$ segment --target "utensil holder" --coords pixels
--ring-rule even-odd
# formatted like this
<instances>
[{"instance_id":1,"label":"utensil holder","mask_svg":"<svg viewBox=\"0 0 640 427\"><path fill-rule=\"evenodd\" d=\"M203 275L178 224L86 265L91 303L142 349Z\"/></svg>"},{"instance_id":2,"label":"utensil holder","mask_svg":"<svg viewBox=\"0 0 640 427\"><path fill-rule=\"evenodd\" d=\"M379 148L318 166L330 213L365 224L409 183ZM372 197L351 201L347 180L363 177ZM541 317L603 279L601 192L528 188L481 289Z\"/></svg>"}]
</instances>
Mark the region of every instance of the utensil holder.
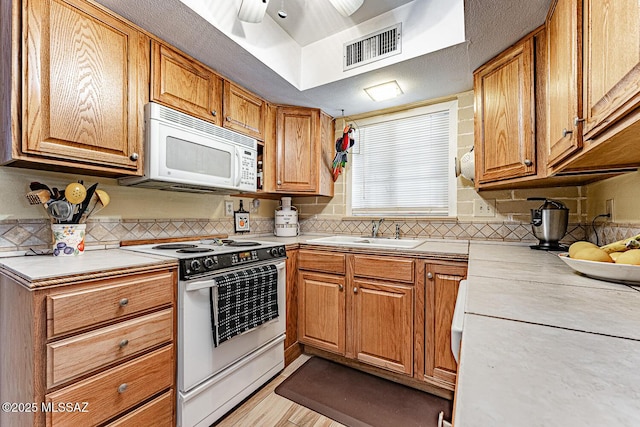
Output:
<instances>
[{"instance_id":1,"label":"utensil holder","mask_svg":"<svg viewBox=\"0 0 640 427\"><path fill-rule=\"evenodd\" d=\"M52 224L53 242L53 256L75 256L84 254L85 242L85 236L86 224Z\"/></svg>"}]
</instances>

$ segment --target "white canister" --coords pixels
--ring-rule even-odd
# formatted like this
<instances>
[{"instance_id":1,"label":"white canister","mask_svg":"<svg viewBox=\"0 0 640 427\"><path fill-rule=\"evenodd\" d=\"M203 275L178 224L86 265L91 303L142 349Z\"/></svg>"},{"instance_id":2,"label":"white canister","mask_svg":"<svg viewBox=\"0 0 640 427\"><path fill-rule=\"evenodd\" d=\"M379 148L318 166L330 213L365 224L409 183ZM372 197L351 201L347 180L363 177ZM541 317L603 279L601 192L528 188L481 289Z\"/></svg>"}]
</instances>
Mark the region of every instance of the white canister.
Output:
<instances>
[{"instance_id":1,"label":"white canister","mask_svg":"<svg viewBox=\"0 0 640 427\"><path fill-rule=\"evenodd\" d=\"M287 210L282 206L276 209L274 221L275 222L274 235L280 237L296 237L299 233L299 226L297 209L292 206Z\"/></svg>"}]
</instances>

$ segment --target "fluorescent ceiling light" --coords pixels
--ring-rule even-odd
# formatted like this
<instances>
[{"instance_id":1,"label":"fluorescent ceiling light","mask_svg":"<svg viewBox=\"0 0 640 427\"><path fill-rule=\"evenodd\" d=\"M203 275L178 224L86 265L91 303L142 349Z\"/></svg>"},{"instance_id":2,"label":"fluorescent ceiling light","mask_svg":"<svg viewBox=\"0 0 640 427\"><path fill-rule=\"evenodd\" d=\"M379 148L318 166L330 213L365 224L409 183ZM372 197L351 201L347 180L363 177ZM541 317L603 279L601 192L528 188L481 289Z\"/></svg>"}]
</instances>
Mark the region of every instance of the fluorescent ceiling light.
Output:
<instances>
[{"instance_id":1,"label":"fluorescent ceiling light","mask_svg":"<svg viewBox=\"0 0 640 427\"><path fill-rule=\"evenodd\" d=\"M359 7L363 4L364 0L329 0L334 7L339 13L345 17L347 17L354 13Z\"/></svg>"},{"instance_id":2,"label":"fluorescent ceiling light","mask_svg":"<svg viewBox=\"0 0 640 427\"><path fill-rule=\"evenodd\" d=\"M241 21L251 23L257 23L261 22L265 14L268 4L268 0L242 0L240 8L238 12L238 17Z\"/></svg>"},{"instance_id":3,"label":"fluorescent ceiling light","mask_svg":"<svg viewBox=\"0 0 640 427\"><path fill-rule=\"evenodd\" d=\"M404 93L403 92L396 81L394 80L389 82L363 89L374 101L381 101L391 99Z\"/></svg>"}]
</instances>

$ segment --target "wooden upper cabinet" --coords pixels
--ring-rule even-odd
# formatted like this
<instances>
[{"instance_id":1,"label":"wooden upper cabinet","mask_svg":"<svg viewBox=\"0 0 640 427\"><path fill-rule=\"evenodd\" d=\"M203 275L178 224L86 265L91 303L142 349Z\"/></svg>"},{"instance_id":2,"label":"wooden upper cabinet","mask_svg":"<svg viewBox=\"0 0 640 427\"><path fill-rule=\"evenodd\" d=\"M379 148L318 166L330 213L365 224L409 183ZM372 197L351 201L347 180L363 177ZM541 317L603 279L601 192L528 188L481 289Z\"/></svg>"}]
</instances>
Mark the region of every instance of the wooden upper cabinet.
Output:
<instances>
[{"instance_id":1,"label":"wooden upper cabinet","mask_svg":"<svg viewBox=\"0 0 640 427\"><path fill-rule=\"evenodd\" d=\"M224 80L224 127L234 130L262 141L265 139L265 124L266 110L267 106L265 101L252 93L229 81Z\"/></svg>"},{"instance_id":2,"label":"wooden upper cabinet","mask_svg":"<svg viewBox=\"0 0 640 427\"><path fill-rule=\"evenodd\" d=\"M213 71L189 57L154 40L151 45L152 57L151 90L151 100L163 104L204 120L211 122L219 126L222 126L222 97L223 79Z\"/></svg>"},{"instance_id":3,"label":"wooden upper cabinet","mask_svg":"<svg viewBox=\"0 0 640 427\"><path fill-rule=\"evenodd\" d=\"M534 74L534 41L532 36L510 48L494 59L474 72L475 110L475 151L476 185L488 182L536 174Z\"/></svg>"},{"instance_id":4,"label":"wooden upper cabinet","mask_svg":"<svg viewBox=\"0 0 640 427\"><path fill-rule=\"evenodd\" d=\"M22 16L24 82L22 110L22 144L14 144L13 159L91 171L98 174L113 175L138 175L142 173L142 152L143 108L148 98L148 38L139 30L88 2L77 0L34 0L25 3Z\"/></svg>"},{"instance_id":5,"label":"wooden upper cabinet","mask_svg":"<svg viewBox=\"0 0 640 427\"><path fill-rule=\"evenodd\" d=\"M581 82L582 58L581 42L582 38L582 1L574 0L558 0L552 3L546 22L548 70L547 75L547 118L548 164L552 166L563 160L568 156L578 151L582 146L582 86Z\"/></svg>"},{"instance_id":6,"label":"wooden upper cabinet","mask_svg":"<svg viewBox=\"0 0 640 427\"><path fill-rule=\"evenodd\" d=\"M333 196L333 181L331 177L331 165L334 152L333 142L334 130L332 118L319 110L301 107L278 107L276 118L276 129L274 157L275 171L273 178L276 182L269 186L277 193L316 195ZM269 151L271 147L264 148Z\"/></svg>"},{"instance_id":7,"label":"wooden upper cabinet","mask_svg":"<svg viewBox=\"0 0 640 427\"><path fill-rule=\"evenodd\" d=\"M584 0L584 89L585 139L591 138L640 105L640 5L637 0ZM637 150L638 144L636 139L635 149Z\"/></svg>"}]
</instances>

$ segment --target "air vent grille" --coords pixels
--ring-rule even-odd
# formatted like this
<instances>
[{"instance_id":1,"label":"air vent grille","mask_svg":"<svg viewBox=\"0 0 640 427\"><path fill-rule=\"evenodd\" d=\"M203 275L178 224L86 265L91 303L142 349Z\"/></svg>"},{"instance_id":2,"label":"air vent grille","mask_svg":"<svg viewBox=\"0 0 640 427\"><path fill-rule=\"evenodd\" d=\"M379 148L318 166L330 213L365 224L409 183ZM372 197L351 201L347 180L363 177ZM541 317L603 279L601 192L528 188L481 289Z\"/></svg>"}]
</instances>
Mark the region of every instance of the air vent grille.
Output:
<instances>
[{"instance_id":1,"label":"air vent grille","mask_svg":"<svg viewBox=\"0 0 640 427\"><path fill-rule=\"evenodd\" d=\"M343 55L343 69L344 71L385 58L401 53L401 22L396 25L365 36L357 40L344 44Z\"/></svg>"},{"instance_id":2,"label":"air vent grille","mask_svg":"<svg viewBox=\"0 0 640 427\"><path fill-rule=\"evenodd\" d=\"M249 148L256 149L256 143L254 139L215 125L200 119L182 113L172 109L160 106L160 118L183 126L203 132L209 135L223 139L223 140L232 141L237 144L245 146Z\"/></svg>"}]
</instances>

